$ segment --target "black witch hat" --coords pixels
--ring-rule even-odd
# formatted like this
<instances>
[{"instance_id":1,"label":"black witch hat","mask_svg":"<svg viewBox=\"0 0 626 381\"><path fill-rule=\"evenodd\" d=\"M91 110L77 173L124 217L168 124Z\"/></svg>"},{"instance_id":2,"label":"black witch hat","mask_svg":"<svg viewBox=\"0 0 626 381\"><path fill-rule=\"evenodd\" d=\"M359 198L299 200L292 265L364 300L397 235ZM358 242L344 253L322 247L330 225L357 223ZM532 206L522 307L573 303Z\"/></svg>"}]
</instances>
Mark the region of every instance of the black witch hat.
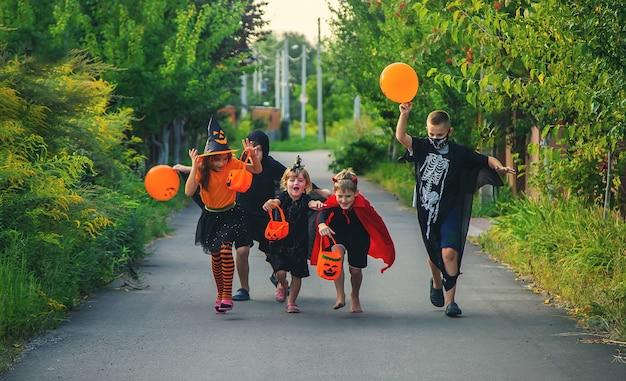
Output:
<instances>
[{"instance_id":1,"label":"black witch hat","mask_svg":"<svg viewBox=\"0 0 626 381\"><path fill-rule=\"evenodd\" d=\"M211 117L208 127L208 138L205 146L204 153L197 156L199 157L236 152L237 150L229 148L227 139L223 130L217 121Z\"/></svg>"}]
</instances>

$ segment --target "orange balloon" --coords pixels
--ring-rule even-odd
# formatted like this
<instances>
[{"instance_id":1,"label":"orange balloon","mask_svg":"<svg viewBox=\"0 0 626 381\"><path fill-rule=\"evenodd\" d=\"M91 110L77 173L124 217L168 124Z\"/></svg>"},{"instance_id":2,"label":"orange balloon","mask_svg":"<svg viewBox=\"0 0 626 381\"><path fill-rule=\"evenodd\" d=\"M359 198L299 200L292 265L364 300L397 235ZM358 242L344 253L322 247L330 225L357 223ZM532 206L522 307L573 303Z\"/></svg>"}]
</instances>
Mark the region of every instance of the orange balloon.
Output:
<instances>
[{"instance_id":1,"label":"orange balloon","mask_svg":"<svg viewBox=\"0 0 626 381\"><path fill-rule=\"evenodd\" d=\"M397 62L389 65L382 70L380 77L380 86L382 91L386 97L395 102L401 103L410 102L416 95L419 85L418 77L414 69L406 63Z\"/></svg>"},{"instance_id":2,"label":"orange balloon","mask_svg":"<svg viewBox=\"0 0 626 381\"><path fill-rule=\"evenodd\" d=\"M149 170L145 176L144 183L147 193L153 198L159 201L166 201L172 199L178 192L180 185L180 181L178 173L171 167L167 165L156 165Z\"/></svg>"}]
</instances>

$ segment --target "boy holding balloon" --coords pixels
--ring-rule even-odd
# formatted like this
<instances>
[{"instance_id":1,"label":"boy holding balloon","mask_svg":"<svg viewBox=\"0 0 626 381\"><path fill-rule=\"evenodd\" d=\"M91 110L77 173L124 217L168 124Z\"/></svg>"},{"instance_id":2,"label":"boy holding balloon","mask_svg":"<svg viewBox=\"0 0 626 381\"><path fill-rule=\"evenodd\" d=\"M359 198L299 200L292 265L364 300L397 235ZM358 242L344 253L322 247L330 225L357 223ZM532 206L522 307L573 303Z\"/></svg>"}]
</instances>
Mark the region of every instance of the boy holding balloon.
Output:
<instances>
[{"instance_id":1,"label":"boy holding balloon","mask_svg":"<svg viewBox=\"0 0 626 381\"><path fill-rule=\"evenodd\" d=\"M449 140L453 133L450 117L445 111L433 111L428 115L426 123L427 138L419 138L408 135L406 131L408 118L412 107L412 102L406 102L399 105L400 114L396 128L396 139L406 148L405 159L414 163L416 182L414 200L421 232L428 254L428 263L432 276L430 283L430 302L437 307L445 307L445 315L452 317L459 316L462 312L455 300L455 295L462 257L468 230L474 192L483 185L488 184L499 186L504 185L499 175L509 173L514 174L516 170L504 166L494 157L480 154L471 149L454 143Z\"/></svg>"}]
</instances>

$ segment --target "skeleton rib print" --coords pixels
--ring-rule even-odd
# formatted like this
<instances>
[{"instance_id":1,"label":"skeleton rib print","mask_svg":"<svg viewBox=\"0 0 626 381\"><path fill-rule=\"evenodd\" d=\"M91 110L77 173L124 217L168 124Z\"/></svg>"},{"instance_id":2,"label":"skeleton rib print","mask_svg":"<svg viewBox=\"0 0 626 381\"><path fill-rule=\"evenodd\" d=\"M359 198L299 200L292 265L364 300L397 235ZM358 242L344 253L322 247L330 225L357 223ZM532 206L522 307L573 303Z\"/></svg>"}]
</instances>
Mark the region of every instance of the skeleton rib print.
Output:
<instances>
[{"instance_id":1,"label":"skeleton rib print","mask_svg":"<svg viewBox=\"0 0 626 381\"><path fill-rule=\"evenodd\" d=\"M440 202L444 189L445 180L449 170L449 159L445 158L441 155L430 153L426 156L424 163L420 168L421 180L420 198L421 202L421 207L428 211L428 216L426 237L429 238L430 229L431 223L436 222L438 218Z\"/></svg>"}]
</instances>

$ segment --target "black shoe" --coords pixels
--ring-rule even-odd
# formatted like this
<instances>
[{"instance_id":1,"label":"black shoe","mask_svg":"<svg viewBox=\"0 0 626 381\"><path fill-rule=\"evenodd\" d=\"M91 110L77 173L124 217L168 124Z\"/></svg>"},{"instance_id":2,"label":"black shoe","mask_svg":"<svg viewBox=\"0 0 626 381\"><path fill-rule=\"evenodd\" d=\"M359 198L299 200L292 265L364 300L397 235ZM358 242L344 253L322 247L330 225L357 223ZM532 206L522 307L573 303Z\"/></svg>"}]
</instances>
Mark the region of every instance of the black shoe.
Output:
<instances>
[{"instance_id":1,"label":"black shoe","mask_svg":"<svg viewBox=\"0 0 626 381\"><path fill-rule=\"evenodd\" d=\"M274 286L275 287L279 286L278 285L278 282L276 278L275 278L273 274L269 276L269 278L271 282Z\"/></svg>"},{"instance_id":2,"label":"black shoe","mask_svg":"<svg viewBox=\"0 0 626 381\"><path fill-rule=\"evenodd\" d=\"M430 282L430 300L433 305L437 307L443 307L445 303L444 296L443 288L439 289L435 289L433 286L433 280L431 277Z\"/></svg>"},{"instance_id":3,"label":"black shoe","mask_svg":"<svg viewBox=\"0 0 626 381\"><path fill-rule=\"evenodd\" d=\"M235 301L245 301L250 300L250 296L248 291L244 288L239 288L236 293L232 296L232 299Z\"/></svg>"},{"instance_id":4,"label":"black shoe","mask_svg":"<svg viewBox=\"0 0 626 381\"><path fill-rule=\"evenodd\" d=\"M445 314L450 317L455 317L461 315L462 313L461 309L458 306L455 302L451 302L446 308L445 310Z\"/></svg>"}]
</instances>

